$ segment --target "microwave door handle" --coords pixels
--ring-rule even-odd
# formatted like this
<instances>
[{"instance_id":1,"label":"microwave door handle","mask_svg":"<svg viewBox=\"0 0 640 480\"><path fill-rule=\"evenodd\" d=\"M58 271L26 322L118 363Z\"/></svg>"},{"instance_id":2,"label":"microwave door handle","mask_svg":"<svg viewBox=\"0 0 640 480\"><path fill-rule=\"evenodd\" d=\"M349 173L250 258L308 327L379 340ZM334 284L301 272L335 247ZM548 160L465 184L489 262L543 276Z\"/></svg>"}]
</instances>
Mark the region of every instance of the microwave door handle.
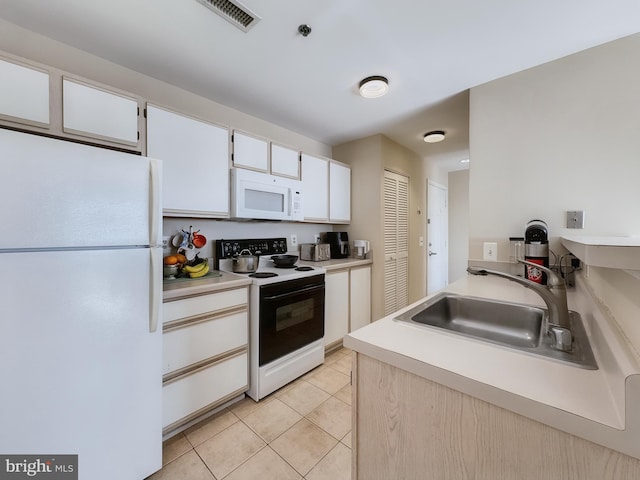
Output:
<instances>
[{"instance_id":1,"label":"microwave door handle","mask_svg":"<svg viewBox=\"0 0 640 480\"><path fill-rule=\"evenodd\" d=\"M293 191L290 187L288 190L289 194L289 209L288 216L291 217L293 213L293 201L294 194L293 196Z\"/></svg>"}]
</instances>

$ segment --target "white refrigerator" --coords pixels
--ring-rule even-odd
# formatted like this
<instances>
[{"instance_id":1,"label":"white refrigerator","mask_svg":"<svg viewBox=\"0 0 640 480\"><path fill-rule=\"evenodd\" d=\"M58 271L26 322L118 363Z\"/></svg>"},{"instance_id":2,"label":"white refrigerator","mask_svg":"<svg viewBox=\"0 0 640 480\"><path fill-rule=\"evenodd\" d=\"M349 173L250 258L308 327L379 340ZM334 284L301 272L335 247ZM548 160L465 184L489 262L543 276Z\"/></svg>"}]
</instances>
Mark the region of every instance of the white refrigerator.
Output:
<instances>
[{"instance_id":1,"label":"white refrigerator","mask_svg":"<svg viewBox=\"0 0 640 480\"><path fill-rule=\"evenodd\" d=\"M162 444L162 351L160 311L162 300L161 204L160 199L161 171L159 162L145 157L18 132L0 129L0 383L0 455L78 455L79 480L141 480L161 468Z\"/></svg>"}]
</instances>

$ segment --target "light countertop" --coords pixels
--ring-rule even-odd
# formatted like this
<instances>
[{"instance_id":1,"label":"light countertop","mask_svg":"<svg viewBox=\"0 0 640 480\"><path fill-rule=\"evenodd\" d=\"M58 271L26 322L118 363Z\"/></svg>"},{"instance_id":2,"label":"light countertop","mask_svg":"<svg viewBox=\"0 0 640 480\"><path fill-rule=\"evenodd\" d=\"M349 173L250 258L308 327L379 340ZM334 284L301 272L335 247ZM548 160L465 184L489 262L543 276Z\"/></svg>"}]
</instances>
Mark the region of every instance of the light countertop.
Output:
<instances>
[{"instance_id":1,"label":"light countertop","mask_svg":"<svg viewBox=\"0 0 640 480\"><path fill-rule=\"evenodd\" d=\"M163 299L165 302L181 297L211 293L218 291L242 287L250 285L252 280L246 276L239 275L228 272L222 272L214 271L221 274L220 276L214 276L198 279L176 281L172 283L165 282L163 285Z\"/></svg>"},{"instance_id":2,"label":"light countertop","mask_svg":"<svg viewBox=\"0 0 640 480\"><path fill-rule=\"evenodd\" d=\"M324 261L317 262L309 261L299 261L298 263L302 265L306 265L315 266L323 268L328 272L333 270L337 270L351 268L373 264L372 259L369 258L365 259L351 258L350 256L349 258L337 259L332 259Z\"/></svg>"},{"instance_id":3,"label":"light countertop","mask_svg":"<svg viewBox=\"0 0 640 480\"><path fill-rule=\"evenodd\" d=\"M394 320L394 316L422 303L423 299L391 315L349 334L344 340L344 345L358 352L548 425L640 459L640 411L633 406L640 404L640 364L613 321L600 310L582 279L578 278L577 288L568 292L569 308L581 314L599 366L599 370L588 370L438 329ZM517 284L495 277L467 276L444 289L453 293L541 306L546 306L536 293Z\"/></svg>"}]
</instances>

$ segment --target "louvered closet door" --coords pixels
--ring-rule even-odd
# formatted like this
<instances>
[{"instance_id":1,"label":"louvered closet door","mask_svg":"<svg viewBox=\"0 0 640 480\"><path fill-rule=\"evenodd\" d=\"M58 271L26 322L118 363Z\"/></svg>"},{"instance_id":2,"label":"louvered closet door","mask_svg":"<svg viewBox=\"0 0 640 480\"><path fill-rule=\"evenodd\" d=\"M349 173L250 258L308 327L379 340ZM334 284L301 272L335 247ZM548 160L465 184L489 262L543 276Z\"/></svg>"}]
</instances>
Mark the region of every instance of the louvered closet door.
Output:
<instances>
[{"instance_id":1,"label":"louvered closet door","mask_svg":"<svg viewBox=\"0 0 640 480\"><path fill-rule=\"evenodd\" d=\"M408 255L409 239L408 235L409 189L409 181L408 177L385 171L383 189L384 211L384 251L385 257L384 280L384 302L385 316L392 313L408 304Z\"/></svg>"}]
</instances>

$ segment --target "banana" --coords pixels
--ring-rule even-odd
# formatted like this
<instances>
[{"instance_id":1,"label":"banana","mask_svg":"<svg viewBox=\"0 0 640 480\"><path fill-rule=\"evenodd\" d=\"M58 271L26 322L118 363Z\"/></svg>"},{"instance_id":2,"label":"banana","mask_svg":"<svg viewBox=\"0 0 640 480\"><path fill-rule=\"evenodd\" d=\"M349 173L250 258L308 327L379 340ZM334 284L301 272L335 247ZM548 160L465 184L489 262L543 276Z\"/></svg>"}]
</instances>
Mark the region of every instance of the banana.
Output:
<instances>
[{"instance_id":1,"label":"banana","mask_svg":"<svg viewBox=\"0 0 640 480\"><path fill-rule=\"evenodd\" d=\"M201 271L207 266L207 262L203 262L194 266L186 265L183 268L183 270L190 274L193 273L197 273Z\"/></svg>"},{"instance_id":2,"label":"banana","mask_svg":"<svg viewBox=\"0 0 640 480\"><path fill-rule=\"evenodd\" d=\"M193 273L189 273L189 276L192 278L199 278L205 276L209 271L209 267L207 263L205 261L204 265L205 265L200 271Z\"/></svg>"}]
</instances>

